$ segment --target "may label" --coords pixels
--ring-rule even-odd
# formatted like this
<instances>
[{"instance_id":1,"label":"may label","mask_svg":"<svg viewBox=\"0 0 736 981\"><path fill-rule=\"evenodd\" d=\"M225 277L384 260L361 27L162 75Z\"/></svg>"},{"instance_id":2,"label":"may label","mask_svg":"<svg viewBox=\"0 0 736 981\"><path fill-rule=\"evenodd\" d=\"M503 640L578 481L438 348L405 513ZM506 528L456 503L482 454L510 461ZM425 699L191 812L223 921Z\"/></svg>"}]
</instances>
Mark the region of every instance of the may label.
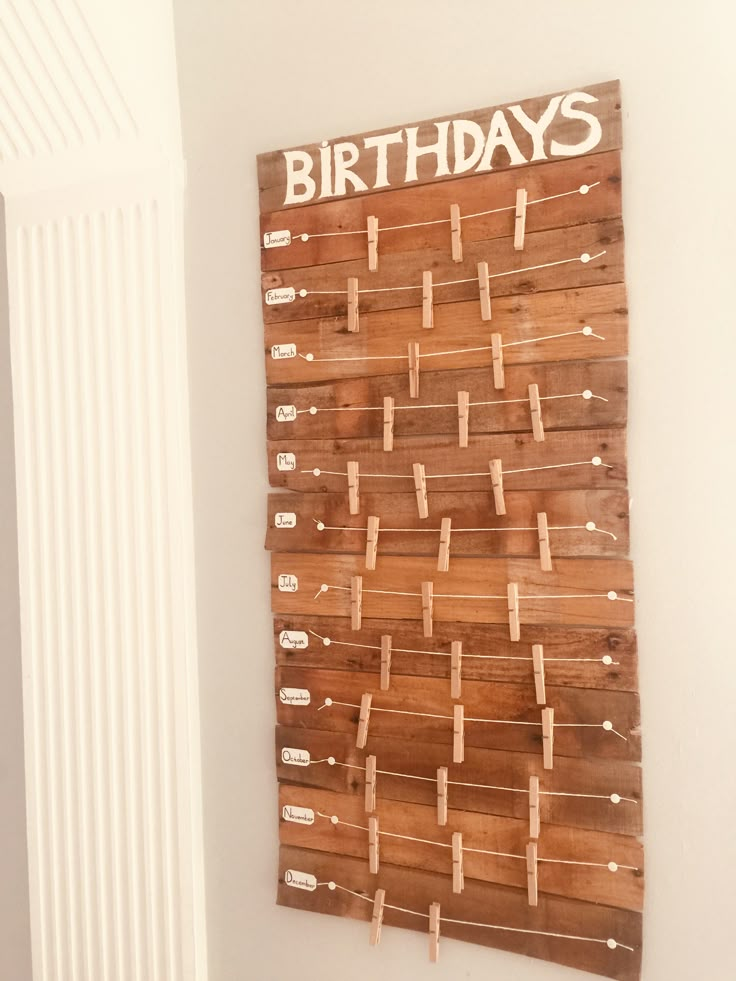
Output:
<instances>
[{"instance_id":1,"label":"may label","mask_svg":"<svg viewBox=\"0 0 736 981\"><path fill-rule=\"evenodd\" d=\"M286 885L296 888L308 891L314 891L317 886L317 880L315 876L304 872L290 869L286 871L284 880Z\"/></svg>"},{"instance_id":2,"label":"may label","mask_svg":"<svg viewBox=\"0 0 736 981\"><path fill-rule=\"evenodd\" d=\"M263 240L264 248L268 249L289 246L291 243L291 235L290 230L278 230L264 233Z\"/></svg>"},{"instance_id":3,"label":"may label","mask_svg":"<svg viewBox=\"0 0 736 981\"><path fill-rule=\"evenodd\" d=\"M267 305L279 305L293 302L296 295L294 287L282 287L267 290L265 296L265 301Z\"/></svg>"},{"instance_id":4,"label":"may label","mask_svg":"<svg viewBox=\"0 0 736 981\"><path fill-rule=\"evenodd\" d=\"M279 688L279 698L281 703L291 705L300 705L305 706L310 704L311 698L310 692L306 689L286 688Z\"/></svg>"},{"instance_id":5,"label":"may label","mask_svg":"<svg viewBox=\"0 0 736 981\"><path fill-rule=\"evenodd\" d=\"M276 344L271 347L271 356L273 360L287 359L296 357L297 353L296 344L292 343L286 344Z\"/></svg>"},{"instance_id":6,"label":"may label","mask_svg":"<svg viewBox=\"0 0 736 981\"><path fill-rule=\"evenodd\" d=\"M314 810L307 808L289 805L285 805L282 809L282 816L283 820L291 823L295 823L303 825L313 825L315 817Z\"/></svg>"},{"instance_id":7,"label":"may label","mask_svg":"<svg viewBox=\"0 0 736 981\"><path fill-rule=\"evenodd\" d=\"M294 453L286 452L286 453L277 453L277 469L280 471L292 471L296 469L296 458Z\"/></svg>"},{"instance_id":8,"label":"may label","mask_svg":"<svg viewBox=\"0 0 736 981\"><path fill-rule=\"evenodd\" d=\"M276 421L283 422L295 421L297 416L296 405L280 405L276 407L275 414Z\"/></svg>"},{"instance_id":9,"label":"may label","mask_svg":"<svg viewBox=\"0 0 736 981\"><path fill-rule=\"evenodd\" d=\"M281 760L284 764L298 766L309 766L311 761L311 757L308 750L285 747L281 749Z\"/></svg>"},{"instance_id":10,"label":"may label","mask_svg":"<svg viewBox=\"0 0 736 981\"><path fill-rule=\"evenodd\" d=\"M294 592L298 591L298 579L295 575L287 574L280 574L278 577L278 589L282 592Z\"/></svg>"},{"instance_id":11,"label":"may label","mask_svg":"<svg viewBox=\"0 0 736 981\"><path fill-rule=\"evenodd\" d=\"M276 512L274 519L274 527L279 528L286 528L288 529L296 527L297 519L296 513L290 512Z\"/></svg>"},{"instance_id":12,"label":"may label","mask_svg":"<svg viewBox=\"0 0 736 981\"><path fill-rule=\"evenodd\" d=\"M284 649L306 649L308 646L308 634L304 631L296 631L282 630L279 636L280 646Z\"/></svg>"}]
</instances>

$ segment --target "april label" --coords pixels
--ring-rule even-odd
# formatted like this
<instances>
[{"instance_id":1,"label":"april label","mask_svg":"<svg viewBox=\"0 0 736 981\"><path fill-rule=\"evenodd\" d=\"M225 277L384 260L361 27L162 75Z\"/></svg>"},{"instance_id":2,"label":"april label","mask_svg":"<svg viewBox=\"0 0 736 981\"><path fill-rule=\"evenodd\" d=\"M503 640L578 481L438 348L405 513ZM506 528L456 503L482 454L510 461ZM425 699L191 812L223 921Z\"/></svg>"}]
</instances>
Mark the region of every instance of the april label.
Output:
<instances>
[{"instance_id":1,"label":"april label","mask_svg":"<svg viewBox=\"0 0 736 981\"><path fill-rule=\"evenodd\" d=\"M292 593L298 591L298 579L295 575L287 574L280 574L278 577L278 589L282 592L290 592Z\"/></svg>"},{"instance_id":2,"label":"april label","mask_svg":"<svg viewBox=\"0 0 736 981\"><path fill-rule=\"evenodd\" d=\"M290 230L278 230L264 233L263 240L264 248L267 249L289 246L291 243L291 235Z\"/></svg>"},{"instance_id":3,"label":"april label","mask_svg":"<svg viewBox=\"0 0 736 981\"><path fill-rule=\"evenodd\" d=\"M297 416L296 405L280 405L276 407L275 416L277 422L286 422L295 421Z\"/></svg>"},{"instance_id":4,"label":"april label","mask_svg":"<svg viewBox=\"0 0 736 981\"><path fill-rule=\"evenodd\" d=\"M294 471L296 468L296 458L294 453L285 452L287 453L277 453L277 469L282 472L287 471Z\"/></svg>"},{"instance_id":5,"label":"april label","mask_svg":"<svg viewBox=\"0 0 736 981\"><path fill-rule=\"evenodd\" d=\"M281 749L281 760L284 764L296 766L309 766L311 761L311 756L308 750L285 747Z\"/></svg>"},{"instance_id":6,"label":"april label","mask_svg":"<svg viewBox=\"0 0 736 981\"><path fill-rule=\"evenodd\" d=\"M284 649L293 650L308 648L308 634L304 631L295 631L283 630L279 635L280 646Z\"/></svg>"},{"instance_id":7,"label":"april label","mask_svg":"<svg viewBox=\"0 0 736 981\"><path fill-rule=\"evenodd\" d=\"M282 817L284 821L291 823L295 823L303 825L313 825L315 816L312 809L302 807L287 805L282 808Z\"/></svg>"},{"instance_id":8,"label":"april label","mask_svg":"<svg viewBox=\"0 0 736 981\"><path fill-rule=\"evenodd\" d=\"M315 876L308 873L290 869L286 871L284 879L286 885L296 888L308 891L314 891L317 887L317 880Z\"/></svg>"},{"instance_id":9,"label":"april label","mask_svg":"<svg viewBox=\"0 0 736 981\"><path fill-rule=\"evenodd\" d=\"M282 704L306 706L310 704L311 700L311 696L309 691L305 689L287 688L279 688L279 699Z\"/></svg>"},{"instance_id":10,"label":"april label","mask_svg":"<svg viewBox=\"0 0 736 981\"><path fill-rule=\"evenodd\" d=\"M267 305L277 305L290 303L294 301L296 295L294 287L281 287L267 290L265 296L265 301Z\"/></svg>"},{"instance_id":11,"label":"april label","mask_svg":"<svg viewBox=\"0 0 736 981\"><path fill-rule=\"evenodd\" d=\"M296 344L292 343L286 344L276 344L271 347L271 356L273 360L279 360L292 358L296 357L297 351Z\"/></svg>"}]
</instances>

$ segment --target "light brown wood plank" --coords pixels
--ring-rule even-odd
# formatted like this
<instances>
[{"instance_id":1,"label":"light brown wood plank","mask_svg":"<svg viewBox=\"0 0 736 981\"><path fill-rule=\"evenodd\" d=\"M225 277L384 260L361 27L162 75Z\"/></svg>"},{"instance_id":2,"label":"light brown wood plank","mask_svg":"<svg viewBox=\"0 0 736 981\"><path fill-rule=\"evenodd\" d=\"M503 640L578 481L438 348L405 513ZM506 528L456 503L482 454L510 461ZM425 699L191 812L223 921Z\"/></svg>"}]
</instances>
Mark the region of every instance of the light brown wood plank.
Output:
<instances>
[{"instance_id":1,"label":"light brown wood plank","mask_svg":"<svg viewBox=\"0 0 736 981\"><path fill-rule=\"evenodd\" d=\"M423 250L395 254L374 273L366 273L365 260L349 260L322 266L308 266L262 273L263 320L267 324L331 316L347 322L347 279L358 277L360 312L415 307L417 329L421 331L422 271L431 270L434 278L434 307L466 300L477 300L476 321L481 323L477 264L487 261L491 277L489 287L492 298L552 290L590 287L623 281L623 225L619 218L528 234L523 252L513 250L513 237L465 244L462 263L455 263L445 251ZM283 304L269 305L264 301L267 290L290 288L308 291L308 295ZM602 252L606 253L587 262L580 261L581 255L595 256Z\"/></svg>"},{"instance_id":2,"label":"light brown wood plank","mask_svg":"<svg viewBox=\"0 0 736 981\"><path fill-rule=\"evenodd\" d=\"M336 857L312 850L280 846L278 903L287 907L351 917L366 921L366 943L376 888L386 889L386 904L419 912L427 910L432 902L440 902L442 917L446 918L606 940L613 937L621 945L611 951L605 943L594 943L481 928L441 922L440 958L444 944L453 938L556 962L622 981L635 981L639 976L641 953L641 915L635 912L542 894L537 907L529 907L526 891L470 879L461 895L453 894L451 880L435 873L396 867L384 862L377 875L371 875L364 861L343 856ZM330 890L325 887L309 892L284 885L284 877L288 869L311 873L321 882L333 881L366 898L359 898L341 890ZM399 927L427 933L427 919L388 909L384 917L384 931ZM375 951L375 970L380 972L383 961L380 949Z\"/></svg>"},{"instance_id":3,"label":"light brown wood plank","mask_svg":"<svg viewBox=\"0 0 736 981\"><path fill-rule=\"evenodd\" d=\"M383 437L383 398L389 395L395 399L394 436L440 434L458 438L458 392L469 392L469 433L532 432L528 385L538 384L545 430L616 427L626 425L627 366L625 360L601 362L573 362L511 367L505 370L505 389L495 391L488 368L423 372L419 399L407 398L407 380L399 375L328 382L301 387L269 387L267 394L267 434L272 439ZM586 390L594 396L586 399L582 395Z\"/></svg>"},{"instance_id":4,"label":"light brown wood plank","mask_svg":"<svg viewBox=\"0 0 736 981\"><path fill-rule=\"evenodd\" d=\"M636 836L642 834L643 814L640 766L627 762L557 756L553 770L544 770L540 750L526 753L466 746L464 763L453 764L447 746L421 739L415 734L407 740L404 733L400 739L371 736L370 752L376 756L380 772L376 787L378 801L393 800L436 806L436 773L439 766L449 767L449 805L454 809L528 819L528 787L531 774L540 779L540 814L543 828L552 825L616 832ZM363 801L365 751L356 749L354 732L335 732L280 725L276 727L276 765L279 781L306 787L316 787L353 795ZM339 765L315 762L303 767L284 763L288 749L309 751L312 762L334 757ZM499 788L495 790L461 785L457 783L480 784ZM616 804L609 799L613 793L622 799ZM399 774L409 774L423 779L407 779ZM500 788L517 788L517 793Z\"/></svg>"},{"instance_id":5,"label":"light brown wood plank","mask_svg":"<svg viewBox=\"0 0 736 981\"><path fill-rule=\"evenodd\" d=\"M553 563L556 558L576 556L619 557L628 555L629 543L628 518L628 496L624 491L604 490L540 491L511 491L505 494L506 516L496 516L489 507L489 495L484 492L466 492L461 495L434 493L428 494L430 519L419 519L415 493L377 494L361 491L362 515L350 515L345 493L319 494L284 492L269 495L266 547L275 551L313 551L364 554L366 545L366 515L381 516L377 563L385 554L438 555L441 518L451 518L453 530L450 546L450 560L464 556L539 556L536 516L539 511L547 513ZM530 528L530 531L460 532L459 528ZM583 526L589 521L616 536L586 530ZM422 529L422 533L388 531L392 528ZM318 521L327 526L321 532L318 528ZM348 528L356 531L338 531L331 528Z\"/></svg>"},{"instance_id":6,"label":"light brown wood plank","mask_svg":"<svg viewBox=\"0 0 736 981\"><path fill-rule=\"evenodd\" d=\"M453 723L453 704L446 681L433 678L395 677L389 692L379 692L364 673L290 667L277 669L275 698L278 724L357 734L358 710L363 693L372 692L373 699L366 752L371 754L373 737L414 738L440 743L447 748L447 761L452 759ZM547 703L555 709L555 756L566 756L636 761L640 760L639 698L634 693L547 687ZM508 750L512 752L542 752L541 711L535 700L533 686L496 683L490 689L487 683L470 681L464 684L460 702L465 708L465 745ZM310 694L310 704L283 704L282 688L306 689ZM498 724L470 722L470 718L504 720ZM602 728L603 721L610 721L621 737ZM421 714L405 715L377 709L396 710ZM322 709L326 698L332 699L335 704Z\"/></svg>"},{"instance_id":7,"label":"light brown wood plank","mask_svg":"<svg viewBox=\"0 0 736 981\"><path fill-rule=\"evenodd\" d=\"M546 680L549 685L629 691L637 691L637 663L636 640L633 630L609 630L593 628L522 626L520 643L511 642L506 625L453 623L435 623L432 638L424 638L421 624L403 620L365 620L361 631L357 635L343 617L274 617L274 644L277 665L365 672L372 676L366 683L366 690L378 688L381 664L381 636L388 634L392 639L390 678L396 675L435 677L445 679L449 689L451 642L460 640L463 646L462 679L483 682L506 682L533 685L531 644L543 644ZM329 638L330 644L326 646L321 638Z\"/></svg>"},{"instance_id":8,"label":"light brown wood plank","mask_svg":"<svg viewBox=\"0 0 736 981\"><path fill-rule=\"evenodd\" d=\"M516 120L508 105L470 110L412 123L406 123L348 137L347 141L355 143L363 151L351 170L371 189L376 185L377 151L363 147L366 137L390 133L413 126L418 126L417 144L421 146L436 141L438 137L437 123L461 119L479 124L487 137L495 109L501 109L517 146L524 159L539 162L552 158L550 140L573 147L588 136L589 126L585 121L567 118L558 110L544 134L542 153L536 153L529 132ZM621 148L621 110L620 81L615 80L586 86L582 90L598 101L575 105L594 115L601 123L601 139L593 149L598 153ZM257 161L261 212L268 212L284 206L286 194L286 165L282 149L258 154ZM437 174L437 159L433 156L418 156L416 184L433 183L454 179L455 160L453 140L451 136L448 142L448 159L449 175ZM406 177L406 142L387 145L386 178L391 187L403 184ZM540 120L555 95L564 96L575 89L520 101L521 108L532 121ZM491 165L497 171L513 166L507 151L501 147L493 154ZM315 175L319 181L320 166L319 157L320 145L316 143L293 148L305 151L312 158ZM368 192L357 191L348 182L346 197ZM322 191L318 183L316 194Z\"/></svg>"},{"instance_id":9,"label":"light brown wood plank","mask_svg":"<svg viewBox=\"0 0 736 981\"><path fill-rule=\"evenodd\" d=\"M367 259L367 234L328 234L366 229L369 215L379 218L379 265L393 253L424 249L451 251L450 206L457 203L462 215L479 215L462 221L463 243L514 235L516 187L525 187L530 202L556 195L566 195L528 205L526 227L528 233L621 216L621 161L619 151L559 160L544 167L531 166L464 177L436 185L415 185L374 194L322 201L303 206L297 211L287 209L261 215L261 243L264 233L288 229L291 233L292 245L278 248L261 248L261 266L264 271L301 266L311 266L351 259ZM478 213L503 207L510 209L485 215ZM573 193L582 186L592 187L587 194ZM311 236L305 243L300 237L303 232ZM416 226L417 222L446 222ZM396 228L402 225L415 225L408 228Z\"/></svg>"},{"instance_id":10,"label":"light brown wood plank","mask_svg":"<svg viewBox=\"0 0 736 981\"><path fill-rule=\"evenodd\" d=\"M380 862L447 875L452 875L452 832L462 833L464 877L526 889L525 847L529 839L529 820L484 815L449 808L447 825L438 827L436 807L382 800L376 811L380 821ZM644 878L642 845L629 836L544 825L539 841L538 891L636 911L642 910ZM283 785L279 786L280 840L282 844L368 860L367 816L363 802L353 795ZM297 824L284 819L284 811L294 807L309 808L316 814L312 825ZM514 858L470 852L470 848L519 856ZM616 872L607 868L609 861L620 866ZM339 824L330 823L331 815L339 818ZM411 841L407 838L418 838L425 841Z\"/></svg>"},{"instance_id":11,"label":"light brown wood plank","mask_svg":"<svg viewBox=\"0 0 736 981\"><path fill-rule=\"evenodd\" d=\"M420 311L410 308L361 314L359 334L347 332L344 317L326 317L265 326L266 373L269 384L304 384L320 380L392 374L407 375L407 343L419 341L421 371L457 369L491 365L490 337L493 332L501 333L504 346L504 361L507 365L623 356L627 353L627 302L624 284L618 283L585 288L494 298L490 323L479 320L477 299L435 306L433 330L422 330ZM591 326L597 337L580 334L584 326Z\"/></svg>"}]
</instances>

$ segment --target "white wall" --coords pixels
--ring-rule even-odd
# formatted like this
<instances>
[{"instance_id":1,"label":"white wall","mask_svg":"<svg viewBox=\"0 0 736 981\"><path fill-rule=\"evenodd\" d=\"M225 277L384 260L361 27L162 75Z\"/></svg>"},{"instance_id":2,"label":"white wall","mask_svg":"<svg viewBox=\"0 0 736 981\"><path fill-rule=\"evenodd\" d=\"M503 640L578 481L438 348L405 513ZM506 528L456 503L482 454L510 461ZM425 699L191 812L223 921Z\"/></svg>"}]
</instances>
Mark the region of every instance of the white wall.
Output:
<instances>
[{"instance_id":1,"label":"white wall","mask_svg":"<svg viewBox=\"0 0 736 981\"><path fill-rule=\"evenodd\" d=\"M366 4L281 0L277 3L175 0L185 151L189 166L187 241L189 339L200 645L209 941L212 981L382 977L384 981L500 977L549 981L573 976L564 968L450 941L443 943L440 966L428 965L423 935L386 930L379 951L369 950L365 925L276 908L277 807L273 754L272 654L265 533L265 414L255 158L262 151L620 77L625 98L624 207L631 320L630 459L644 741L647 869L644 981L725 981L736 976L734 945L734 643L728 599L734 600L734 523L727 510L733 498L734 320L728 291L734 281L733 17L729 3L664 1L614 4L540 0L447 2L378 0Z\"/></svg>"}]
</instances>

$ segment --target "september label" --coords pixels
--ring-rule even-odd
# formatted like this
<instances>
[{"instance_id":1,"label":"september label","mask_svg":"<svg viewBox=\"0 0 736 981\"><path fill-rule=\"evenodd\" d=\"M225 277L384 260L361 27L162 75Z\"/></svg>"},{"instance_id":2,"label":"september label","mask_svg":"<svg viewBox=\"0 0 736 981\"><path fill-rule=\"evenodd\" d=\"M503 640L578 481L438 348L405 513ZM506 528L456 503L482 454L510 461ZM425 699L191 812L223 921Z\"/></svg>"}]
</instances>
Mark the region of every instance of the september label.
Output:
<instances>
[{"instance_id":1,"label":"september label","mask_svg":"<svg viewBox=\"0 0 736 981\"><path fill-rule=\"evenodd\" d=\"M310 704L311 698L310 692L306 689L286 688L279 688L279 699L282 704L306 706Z\"/></svg>"}]
</instances>

